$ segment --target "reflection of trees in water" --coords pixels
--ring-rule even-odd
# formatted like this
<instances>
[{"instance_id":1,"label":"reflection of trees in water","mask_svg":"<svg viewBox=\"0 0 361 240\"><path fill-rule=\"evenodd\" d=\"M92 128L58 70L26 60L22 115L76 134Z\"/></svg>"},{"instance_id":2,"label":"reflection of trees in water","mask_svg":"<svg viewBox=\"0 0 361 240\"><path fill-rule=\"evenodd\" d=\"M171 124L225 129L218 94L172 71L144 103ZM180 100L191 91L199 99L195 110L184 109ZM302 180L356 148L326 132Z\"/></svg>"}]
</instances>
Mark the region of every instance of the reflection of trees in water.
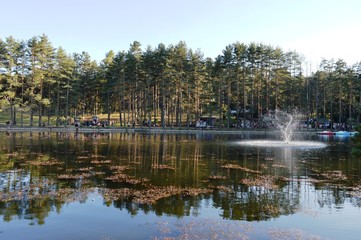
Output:
<instances>
[{"instance_id":1,"label":"reflection of trees in water","mask_svg":"<svg viewBox=\"0 0 361 240\"><path fill-rule=\"evenodd\" d=\"M132 215L136 215L140 211L147 213L154 212L156 215L161 216L165 214L172 215L179 217L188 216L192 215L193 216L198 216L198 211L202 208L202 204L204 204L204 200L208 201L210 198L210 196L206 194L206 195L202 194L197 196L183 196L179 195L173 196L158 200L155 204L141 204L126 200L116 200L112 202L114 207L118 208L122 210L125 209Z\"/></svg>"},{"instance_id":2,"label":"reflection of trees in water","mask_svg":"<svg viewBox=\"0 0 361 240\"><path fill-rule=\"evenodd\" d=\"M298 199L285 192L279 191L260 189L256 186L251 188L245 188L240 192L225 195L221 194L216 195L213 197L214 205L218 208L222 209L222 217L227 219L238 220L256 221L279 217L281 215L286 215L294 213L298 206Z\"/></svg>"},{"instance_id":3,"label":"reflection of trees in water","mask_svg":"<svg viewBox=\"0 0 361 240\"><path fill-rule=\"evenodd\" d=\"M21 170L8 171L0 174L1 189L0 208L0 214L4 216L3 221L11 221L15 215L20 219L25 219L35 221L39 224L45 224L45 219L51 211L55 211L59 213L61 208L65 202L81 201L85 201L89 192L92 189L84 189L62 188L59 186L59 182L41 176L37 176L36 171L30 172Z\"/></svg>"},{"instance_id":4,"label":"reflection of trees in water","mask_svg":"<svg viewBox=\"0 0 361 240\"><path fill-rule=\"evenodd\" d=\"M229 152L228 146L207 141L202 145L199 136L192 136L152 134L80 134L75 137L68 133L42 135L44 134L16 134L0 139L1 152L0 157L0 214L4 216L4 221L10 221L14 215L22 219L36 220L41 225L52 210L60 212L64 202L86 201L89 191L93 191L95 187L99 189L99 194L104 194L103 189L131 189L130 196L116 197L103 196L108 205L127 210L131 214L136 214L140 211L179 216L190 215L197 215L204 204L211 204L221 210L221 216L226 219L263 220L293 213L299 210L301 194L314 195L320 206L342 206L347 200L356 206L360 206L360 197L351 189L361 185L357 179L360 175L358 166L348 166L346 161L331 164L338 166L344 174L337 175L334 171L327 171L328 165L323 161L316 161L300 165L296 163L296 157L289 152L281 152L273 156L273 152ZM181 188L158 200L154 204L134 201L141 191L147 191L151 185L160 191L169 186ZM212 190L212 194L185 195L185 188ZM348 168L357 169L349 173Z\"/></svg>"}]
</instances>

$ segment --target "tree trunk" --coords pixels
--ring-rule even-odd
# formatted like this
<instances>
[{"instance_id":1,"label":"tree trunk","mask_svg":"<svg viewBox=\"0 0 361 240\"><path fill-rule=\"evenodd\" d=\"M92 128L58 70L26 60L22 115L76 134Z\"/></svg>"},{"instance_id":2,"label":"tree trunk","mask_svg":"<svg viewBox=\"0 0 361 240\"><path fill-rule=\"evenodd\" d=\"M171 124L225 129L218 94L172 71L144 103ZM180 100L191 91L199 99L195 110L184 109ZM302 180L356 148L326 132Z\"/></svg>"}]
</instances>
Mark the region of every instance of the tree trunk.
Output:
<instances>
[{"instance_id":1,"label":"tree trunk","mask_svg":"<svg viewBox=\"0 0 361 240\"><path fill-rule=\"evenodd\" d=\"M57 89L57 99L55 112L56 122L56 127L59 127L59 117L60 101L60 88L59 86L60 84L58 80Z\"/></svg>"},{"instance_id":2,"label":"tree trunk","mask_svg":"<svg viewBox=\"0 0 361 240\"><path fill-rule=\"evenodd\" d=\"M16 116L16 107L14 104L13 111L13 125L17 125Z\"/></svg>"},{"instance_id":3,"label":"tree trunk","mask_svg":"<svg viewBox=\"0 0 361 240\"><path fill-rule=\"evenodd\" d=\"M32 126L33 126L33 119L34 113L32 108L30 108L30 120L29 125Z\"/></svg>"},{"instance_id":4,"label":"tree trunk","mask_svg":"<svg viewBox=\"0 0 361 240\"><path fill-rule=\"evenodd\" d=\"M107 95L107 115L108 113L107 120L107 124L109 127L110 123L110 95L109 90L108 88Z\"/></svg>"},{"instance_id":5,"label":"tree trunk","mask_svg":"<svg viewBox=\"0 0 361 240\"><path fill-rule=\"evenodd\" d=\"M39 127L42 126L42 106L43 105L39 104L39 109L38 114L39 116L38 121L38 125Z\"/></svg>"}]
</instances>

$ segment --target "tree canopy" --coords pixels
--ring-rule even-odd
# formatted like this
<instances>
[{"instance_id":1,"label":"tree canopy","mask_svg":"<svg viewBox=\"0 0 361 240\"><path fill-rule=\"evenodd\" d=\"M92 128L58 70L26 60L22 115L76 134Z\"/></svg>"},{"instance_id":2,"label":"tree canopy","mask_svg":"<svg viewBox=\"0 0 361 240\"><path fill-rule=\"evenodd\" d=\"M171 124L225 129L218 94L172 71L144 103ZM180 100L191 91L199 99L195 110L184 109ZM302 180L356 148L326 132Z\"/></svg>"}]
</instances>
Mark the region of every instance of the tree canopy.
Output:
<instances>
[{"instance_id":1,"label":"tree canopy","mask_svg":"<svg viewBox=\"0 0 361 240\"><path fill-rule=\"evenodd\" d=\"M27 112L30 116L30 125L34 125L33 116L38 115L38 126L54 117L57 126L65 121L84 115L108 114L108 121L111 114L119 114L118 120L121 126L130 123L148 121L157 122L161 126L183 126L204 116L216 116L229 128L235 120L230 117L236 112L236 122L247 119L255 124L264 115L276 109L290 110L296 109L312 118L324 118L341 123L360 123L361 111L361 62L348 66L343 60L323 59L317 71L305 76L303 56L295 51L285 51L281 48L259 43L233 43L226 46L220 55L213 58L205 57L201 51L188 48L186 43L182 41L174 45L165 46L161 43L155 47L148 46L143 50L140 42L135 41L129 45L129 49L117 52L109 51L99 64L87 52L68 54L62 47L54 48L46 35L36 36L26 41L15 39L11 36L0 40L0 109L10 111L12 125L24 123L22 117L20 123L16 121L18 112L21 116Z\"/></svg>"}]
</instances>

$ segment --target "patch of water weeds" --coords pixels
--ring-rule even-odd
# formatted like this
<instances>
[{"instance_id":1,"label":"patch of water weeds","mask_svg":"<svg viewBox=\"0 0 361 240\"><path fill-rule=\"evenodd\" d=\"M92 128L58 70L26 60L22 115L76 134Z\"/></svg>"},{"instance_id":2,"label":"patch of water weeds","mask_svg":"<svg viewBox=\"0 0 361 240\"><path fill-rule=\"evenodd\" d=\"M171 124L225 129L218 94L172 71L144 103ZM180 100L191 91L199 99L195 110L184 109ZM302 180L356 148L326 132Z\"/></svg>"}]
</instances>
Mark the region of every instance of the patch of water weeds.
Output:
<instances>
[{"instance_id":1,"label":"patch of water weeds","mask_svg":"<svg viewBox=\"0 0 361 240\"><path fill-rule=\"evenodd\" d=\"M109 189L107 188L101 189L101 193L103 196L106 202L113 201L122 200L126 199L132 202L140 204L154 204L161 199L167 198L173 196L179 195L180 196L196 196L202 194L209 194L213 191L211 189L201 188L184 188L172 186L163 187L150 185L147 189L142 190L125 188L117 189Z\"/></svg>"},{"instance_id":2,"label":"patch of water weeds","mask_svg":"<svg viewBox=\"0 0 361 240\"><path fill-rule=\"evenodd\" d=\"M193 239L206 240L211 239L215 240L226 239L240 240L257 239L264 239L277 240L286 239L290 240L307 239L312 239L316 240L323 239L319 236L308 233L300 229L292 228L284 228L266 227L259 223L254 223L235 221L219 221L207 218L205 219L200 219L188 221L184 220L177 222L177 224L171 224L170 222L162 221L158 222L159 235L151 237L152 240L176 240Z\"/></svg>"}]
</instances>

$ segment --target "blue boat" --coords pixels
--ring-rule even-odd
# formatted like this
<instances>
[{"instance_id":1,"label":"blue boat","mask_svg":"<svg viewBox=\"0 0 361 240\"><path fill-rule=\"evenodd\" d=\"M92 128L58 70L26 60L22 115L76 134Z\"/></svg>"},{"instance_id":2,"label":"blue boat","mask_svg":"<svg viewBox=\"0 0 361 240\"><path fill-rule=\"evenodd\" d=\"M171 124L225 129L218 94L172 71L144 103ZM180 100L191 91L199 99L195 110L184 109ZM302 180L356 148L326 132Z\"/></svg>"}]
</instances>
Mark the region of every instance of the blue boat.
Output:
<instances>
[{"instance_id":1,"label":"blue boat","mask_svg":"<svg viewBox=\"0 0 361 240\"><path fill-rule=\"evenodd\" d=\"M356 131L351 131L353 132L345 131L338 131L334 133L336 136L353 136L359 132Z\"/></svg>"}]
</instances>

